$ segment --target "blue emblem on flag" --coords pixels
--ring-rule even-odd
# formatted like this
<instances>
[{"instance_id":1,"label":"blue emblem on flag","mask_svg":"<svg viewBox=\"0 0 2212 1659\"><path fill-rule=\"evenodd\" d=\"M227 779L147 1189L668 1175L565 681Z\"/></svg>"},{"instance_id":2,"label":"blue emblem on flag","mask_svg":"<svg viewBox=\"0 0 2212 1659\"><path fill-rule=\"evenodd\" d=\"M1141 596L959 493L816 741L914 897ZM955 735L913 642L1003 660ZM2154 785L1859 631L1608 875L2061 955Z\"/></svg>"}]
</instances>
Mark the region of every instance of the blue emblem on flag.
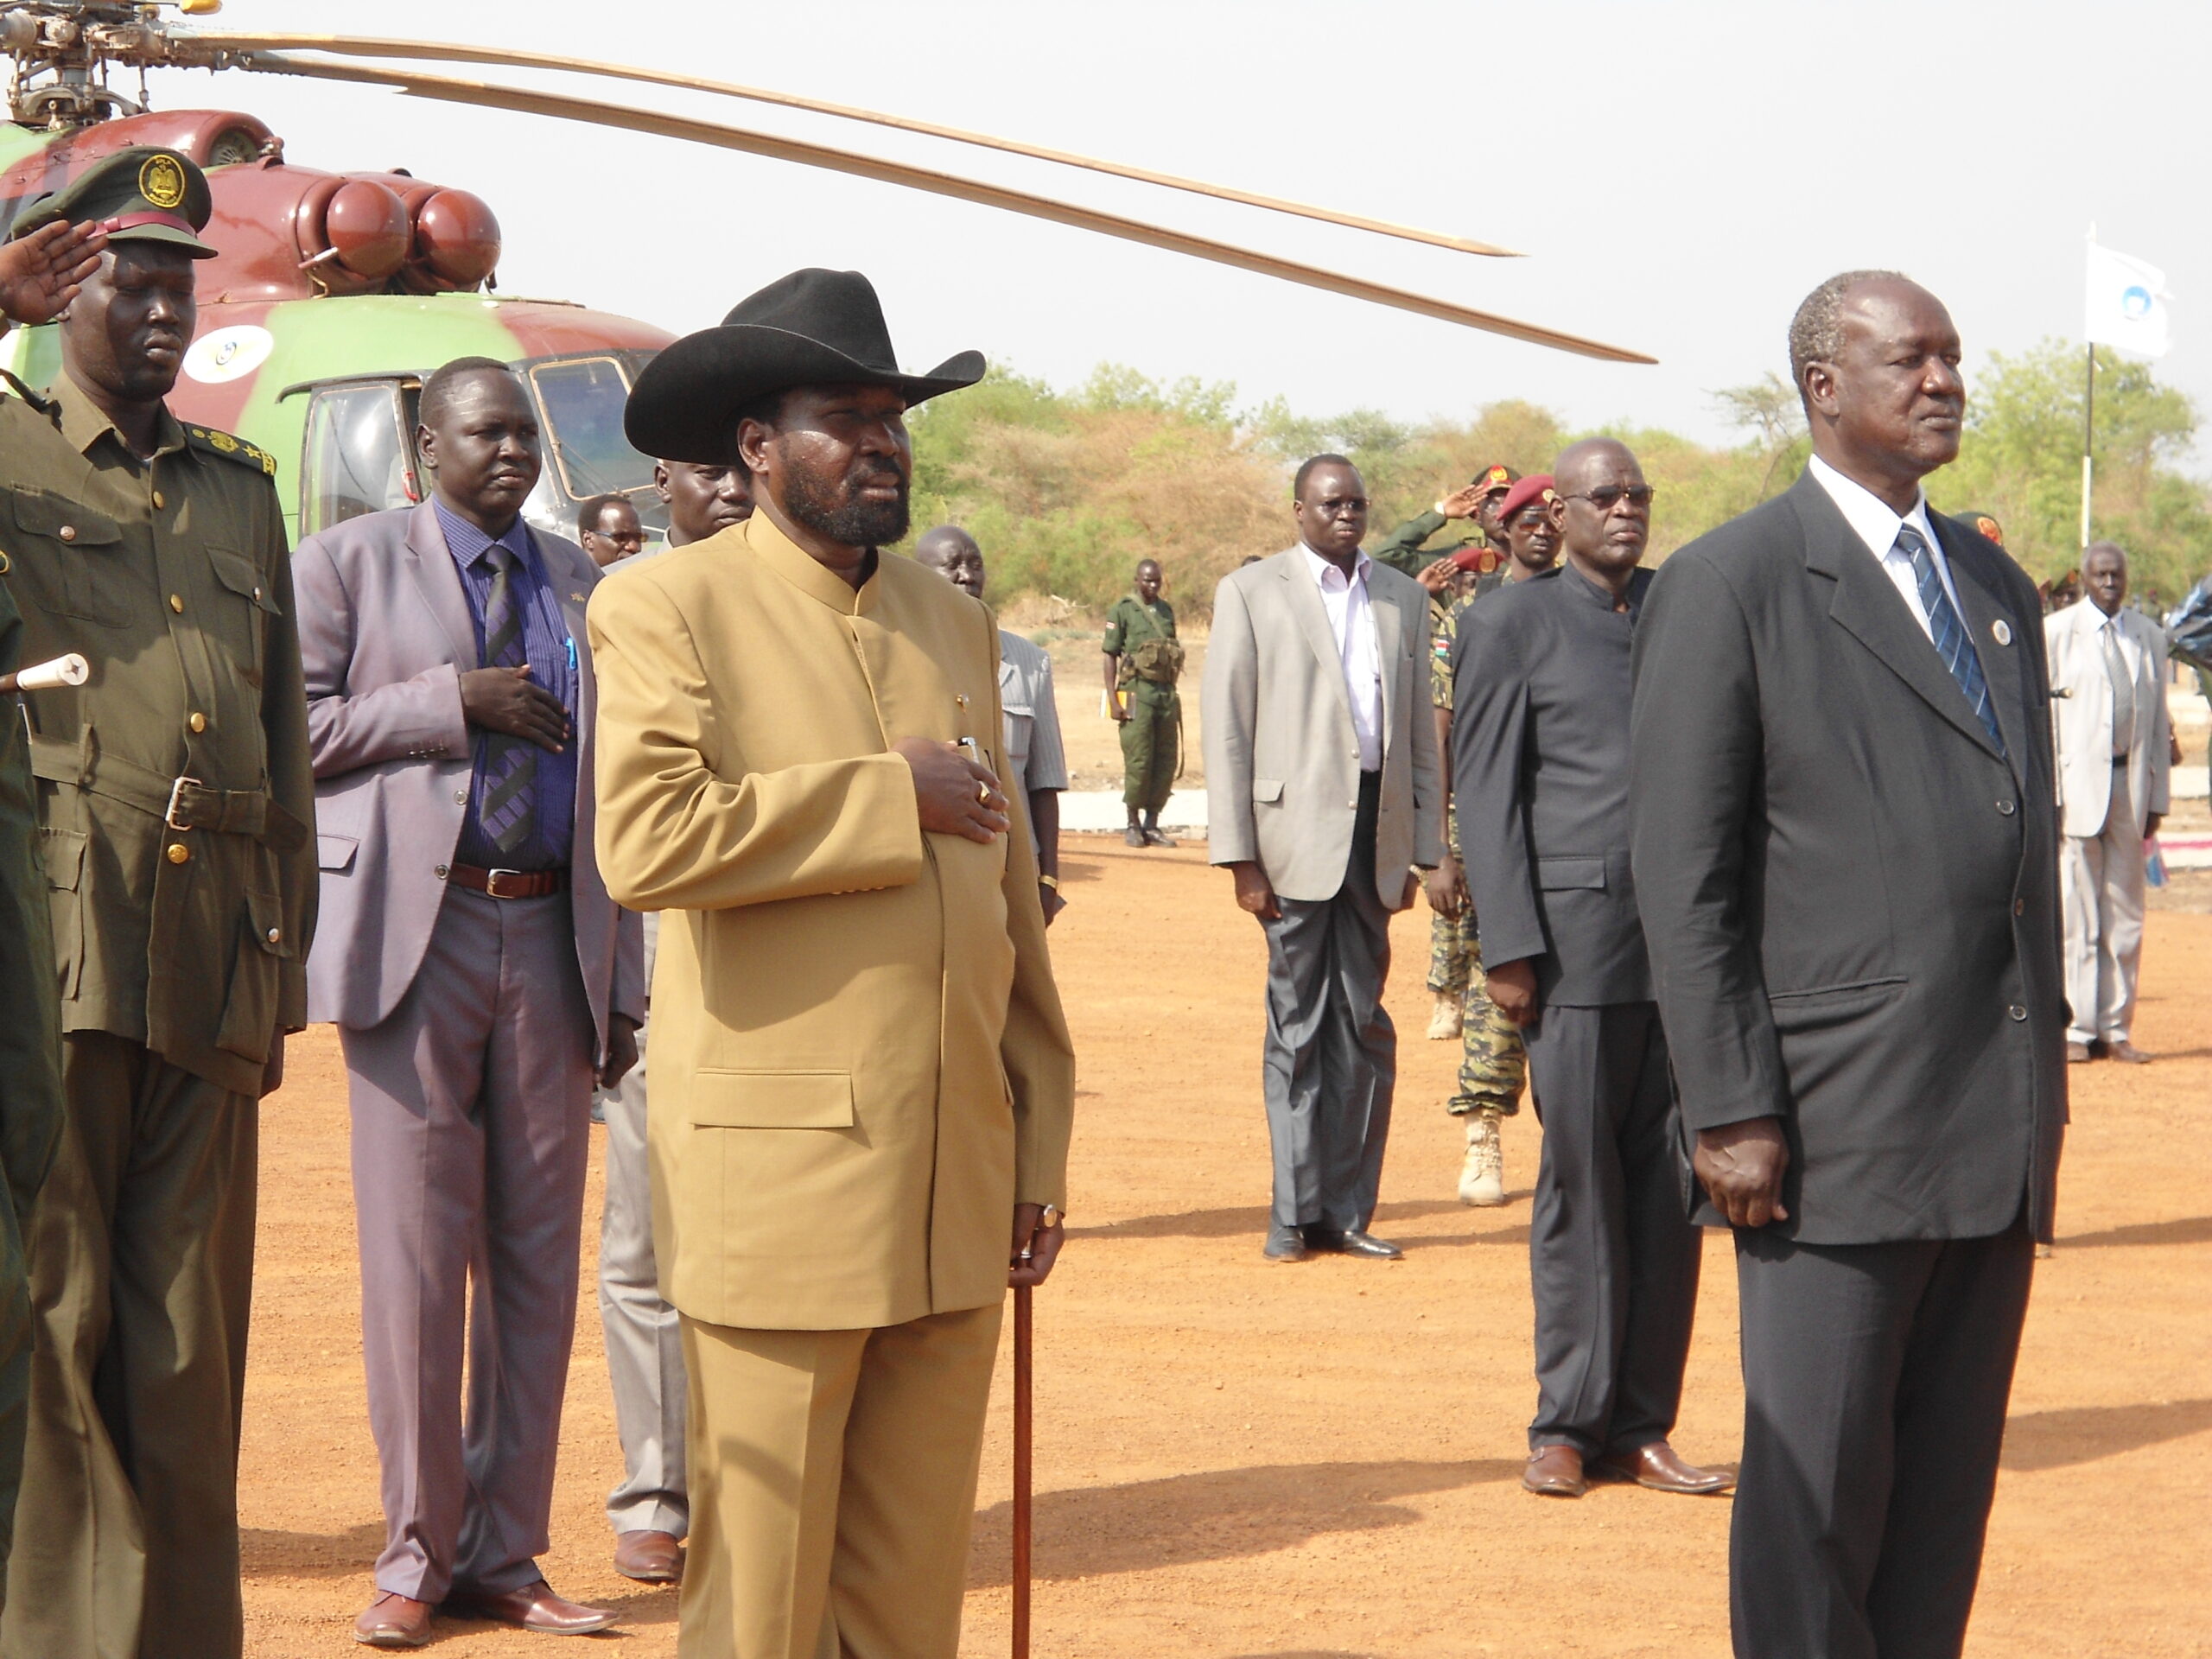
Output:
<instances>
[{"instance_id":1,"label":"blue emblem on flag","mask_svg":"<svg viewBox=\"0 0 2212 1659\"><path fill-rule=\"evenodd\" d=\"M2131 320L2141 320L2149 315L2153 306L2153 296L2144 287L2138 283L2126 289L2121 296L2122 311Z\"/></svg>"}]
</instances>

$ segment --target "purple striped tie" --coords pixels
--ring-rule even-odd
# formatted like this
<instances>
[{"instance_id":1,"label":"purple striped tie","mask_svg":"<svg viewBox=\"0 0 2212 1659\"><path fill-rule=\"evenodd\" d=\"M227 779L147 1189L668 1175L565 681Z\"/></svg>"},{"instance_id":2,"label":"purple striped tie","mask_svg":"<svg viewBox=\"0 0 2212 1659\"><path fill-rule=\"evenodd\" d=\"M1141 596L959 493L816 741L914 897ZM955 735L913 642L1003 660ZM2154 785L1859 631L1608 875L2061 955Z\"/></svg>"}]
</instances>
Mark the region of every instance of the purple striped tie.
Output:
<instances>
[{"instance_id":1,"label":"purple striped tie","mask_svg":"<svg viewBox=\"0 0 2212 1659\"><path fill-rule=\"evenodd\" d=\"M480 808L483 830L502 853L511 856L529 842L536 828L536 794L537 747L531 741L499 731L485 734L484 791ZM484 666L509 668L526 665L521 602L513 581L518 560L509 547L495 543L486 550L494 571L485 616Z\"/></svg>"}]
</instances>

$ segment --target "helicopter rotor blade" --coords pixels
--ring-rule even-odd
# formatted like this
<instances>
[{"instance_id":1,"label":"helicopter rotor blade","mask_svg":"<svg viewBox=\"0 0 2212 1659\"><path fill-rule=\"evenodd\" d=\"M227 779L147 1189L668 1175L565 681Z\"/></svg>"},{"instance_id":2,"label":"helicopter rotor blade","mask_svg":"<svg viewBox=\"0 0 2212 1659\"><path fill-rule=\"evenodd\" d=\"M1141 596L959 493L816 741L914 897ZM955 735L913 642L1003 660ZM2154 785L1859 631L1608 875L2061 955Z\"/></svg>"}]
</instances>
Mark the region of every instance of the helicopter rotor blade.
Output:
<instances>
[{"instance_id":1,"label":"helicopter rotor blade","mask_svg":"<svg viewBox=\"0 0 2212 1659\"><path fill-rule=\"evenodd\" d=\"M1622 363L1652 364L1658 359L1639 353L1400 289L1038 194L803 141L683 117L537 91L305 59L270 52L245 54L235 67L252 71L388 87L409 96L556 118L690 141L909 188L1083 229L1579 355Z\"/></svg>"},{"instance_id":2,"label":"helicopter rotor blade","mask_svg":"<svg viewBox=\"0 0 2212 1659\"><path fill-rule=\"evenodd\" d=\"M338 55L422 60L561 71L696 91L843 118L988 149L1465 253L1491 257L1521 257L1520 252L1495 245L1353 214L956 128L770 90L667 72L513 49L339 35L194 32L193 41L246 52L310 50Z\"/></svg>"}]
</instances>

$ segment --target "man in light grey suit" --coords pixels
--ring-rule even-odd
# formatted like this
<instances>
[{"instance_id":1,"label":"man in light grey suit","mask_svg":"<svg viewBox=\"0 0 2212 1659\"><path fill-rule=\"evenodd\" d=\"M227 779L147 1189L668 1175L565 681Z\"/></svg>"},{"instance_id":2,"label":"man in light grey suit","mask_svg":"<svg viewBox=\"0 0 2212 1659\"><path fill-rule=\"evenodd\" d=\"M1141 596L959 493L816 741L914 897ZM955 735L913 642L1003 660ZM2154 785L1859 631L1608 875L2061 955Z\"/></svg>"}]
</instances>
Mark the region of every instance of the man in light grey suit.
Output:
<instances>
[{"instance_id":1,"label":"man in light grey suit","mask_svg":"<svg viewBox=\"0 0 2212 1659\"><path fill-rule=\"evenodd\" d=\"M2045 619L2061 817L2060 871L2065 922L2067 994L2074 1018L2068 1034L2068 1062L2087 1062L2096 1042L2115 1060L2140 1064L2151 1058L2132 1042L2146 888L2145 836L2155 835L2170 804L2170 727L2163 686L2167 643L2159 625L2125 603L2128 588L2127 555L2114 543L2100 541L2086 550L2081 564L2084 600Z\"/></svg>"},{"instance_id":2,"label":"man in light grey suit","mask_svg":"<svg viewBox=\"0 0 2212 1659\"><path fill-rule=\"evenodd\" d=\"M616 1082L633 1060L644 999L641 925L609 899L593 858L593 675L575 646L597 569L575 544L531 531L518 513L540 471L537 426L526 393L501 364L466 358L430 376L422 392L420 445L437 481L431 503L353 519L306 539L294 557L317 798L323 928L308 962L309 1019L338 1023L348 1068L370 1415L383 1466L387 1540L355 1637L370 1646L422 1646L434 1606L563 1634L605 1627L613 1615L563 1601L549 1588L533 1558L546 1548L560 1414L575 1319L591 1086ZM462 1422L463 1326L467 1327L468 1413Z\"/></svg>"},{"instance_id":3,"label":"man in light grey suit","mask_svg":"<svg viewBox=\"0 0 2212 1659\"><path fill-rule=\"evenodd\" d=\"M1959 331L1937 298L1894 272L1851 271L1821 284L1802 304L1789 331L1792 369L1812 429L1813 460L1791 490L1674 552L1654 579L1636 635L1630 798L1634 881L1696 1176L1735 1234L1745 1395L1745 1445L1732 1527L1731 1612L1738 1659L1948 1659L1963 1648L2038 1239L2049 1240L2067 1094L2050 700L2037 592L2021 569L1979 533L1929 511L1920 480L1957 454L1964 404Z\"/></svg>"},{"instance_id":4,"label":"man in light grey suit","mask_svg":"<svg viewBox=\"0 0 2212 1659\"><path fill-rule=\"evenodd\" d=\"M645 1584L680 1582L690 1516L686 1461L688 1396L678 1313L663 1296L653 1230L647 1133L649 1047L646 1026L636 1032L637 1063L598 1099L607 1129L599 1287L602 1328L624 1465L624 1478L609 1494L606 1512L618 1538L613 1564L624 1576ZM655 486L669 513L665 540L605 567L609 576L668 551L700 542L748 519L753 511L750 473L742 467L662 461L655 465ZM660 916L654 912L643 916L648 1023Z\"/></svg>"},{"instance_id":5,"label":"man in light grey suit","mask_svg":"<svg viewBox=\"0 0 2212 1659\"><path fill-rule=\"evenodd\" d=\"M1263 1087L1273 1149L1274 1185L1268 1256L1294 1262L1317 1249L1389 1260L1401 1252L1367 1232L1376 1201L1395 1082L1395 1033L1381 1001L1389 967L1389 915L1412 904L1421 869L1433 869L1443 855L1437 738L1428 704L1428 596L1414 581L1373 563L1360 549L1369 507L1361 475L1344 456L1319 455L1300 466L1293 488L1300 545L1235 571L1218 585L1203 690L1211 863L1231 868L1238 905L1260 919L1269 950Z\"/></svg>"}]
</instances>

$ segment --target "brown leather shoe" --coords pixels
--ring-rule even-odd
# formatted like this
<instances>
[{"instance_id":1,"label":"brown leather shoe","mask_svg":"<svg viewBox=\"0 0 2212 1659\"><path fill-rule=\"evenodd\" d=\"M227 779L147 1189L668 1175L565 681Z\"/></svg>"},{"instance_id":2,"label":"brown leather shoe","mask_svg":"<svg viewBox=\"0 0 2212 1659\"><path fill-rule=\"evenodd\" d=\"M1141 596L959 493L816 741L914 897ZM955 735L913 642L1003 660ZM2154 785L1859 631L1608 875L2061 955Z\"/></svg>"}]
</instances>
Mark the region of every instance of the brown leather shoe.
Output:
<instances>
[{"instance_id":1,"label":"brown leather shoe","mask_svg":"<svg viewBox=\"0 0 2212 1659\"><path fill-rule=\"evenodd\" d=\"M1631 1482L1654 1491L1688 1495L1708 1495L1724 1491L1734 1484L1734 1477L1726 1471L1689 1465L1662 1440L1648 1444L1630 1452L1610 1454L1598 1460L1597 1470L1606 1478Z\"/></svg>"},{"instance_id":2,"label":"brown leather shoe","mask_svg":"<svg viewBox=\"0 0 2212 1659\"><path fill-rule=\"evenodd\" d=\"M637 1582L662 1585L680 1583L684 1562L680 1540L666 1531L645 1529L622 1532L619 1535L613 1563L617 1573Z\"/></svg>"},{"instance_id":3,"label":"brown leather shoe","mask_svg":"<svg viewBox=\"0 0 2212 1659\"><path fill-rule=\"evenodd\" d=\"M353 1634L357 1643L382 1648L420 1648L430 1643L431 1605L393 1592L379 1591L355 1621Z\"/></svg>"},{"instance_id":4,"label":"brown leather shoe","mask_svg":"<svg viewBox=\"0 0 2212 1659\"><path fill-rule=\"evenodd\" d=\"M2092 1058L2088 1044L2069 1040L2066 1046L2066 1059L2069 1064L2087 1064Z\"/></svg>"},{"instance_id":5,"label":"brown leather shoe","mask_svg":"<svg viewBox=\"0 0 2212 1659\"><path fill-rule=\"evenodd\" d=\"M1556 1445L1541 1447L1532 1452L1521 1480L1525 1489L1536 1495L1570 1497L1580 1497L1587 1489L1581 1453L1572 1446Z\"/></svg>"},{"instance_id":6,"label":"brown leather shoe","mask_svg":"<svg viewBox=\"0 0 2212 1659\"><path fill-rule=\"evenodd\" d=\"M2126 1039L2114 1040L2107 1039L2106 1049L2107 1058L2126 1063L2139 1065L2150 1063L2152 1057Z\"/></svg>"},{"instance_id":7,"label":"brown leather shoe","mask_svg":"<svg viewBox=\"0 0 2212 1659\"><path fill-rule=\"evenodd\" d=\"M443 1609L452 1616L493 1619L533 1631L559 1635L580 1635L600 1630L615 1623L615 1612L576 1604L557 1596L542 1578L530 1585L499 1595L468 1590L450 1594Z\"/></svg>"}]
</instances>

